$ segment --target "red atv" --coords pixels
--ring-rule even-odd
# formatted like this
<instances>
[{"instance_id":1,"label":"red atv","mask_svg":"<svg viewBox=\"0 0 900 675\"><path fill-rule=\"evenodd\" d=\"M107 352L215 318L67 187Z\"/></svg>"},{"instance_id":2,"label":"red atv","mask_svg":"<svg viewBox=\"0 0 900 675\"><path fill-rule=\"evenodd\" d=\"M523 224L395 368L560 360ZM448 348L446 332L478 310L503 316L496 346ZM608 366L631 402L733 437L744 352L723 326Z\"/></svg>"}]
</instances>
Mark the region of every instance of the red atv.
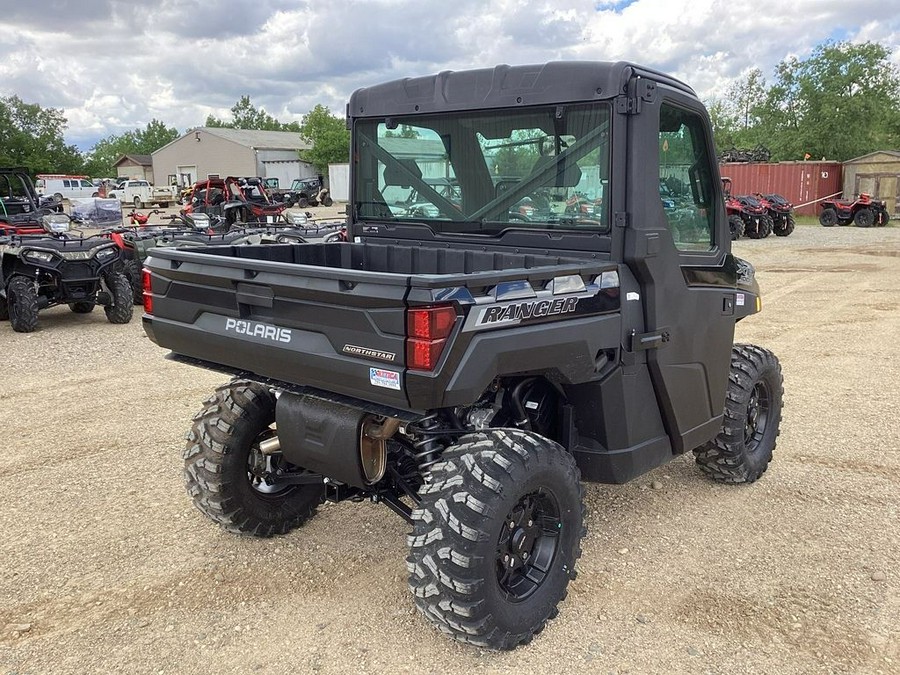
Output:
<instances>
[{"instance_id":1,"label":"red atv","mask_svg":"<svg viewBox=\"0 0 900 675\"><path fill-rule=\"evenodd\" d=\"M870 194L862 193L854 200L825 199L821 202L822 210L819 216L819 222L826 227L831 227L835 225L848 225L852 220L858 227L883 226L891 220L883 200L873 200Z\"/></svg>"},{"instance_id":2,"label":"red atv","mask_svg":"<svg viewBox=\"0 0 900 675\"><path fill-rule=\"evenodd\" d=\"M793 212L793 205L784 196L777 194L771 194L763 195L758 193L754 196L763 206L767 210L767 214L772 221L772 230L776 235L781 237L788 236L794 231L795 225L795 220Z\"/></svg>"},{"instance_id":3,"label":"red atv","mask_svg":"<svg viewBox=\"0 0 900 675\"><path fill-rule=\"evenodd\" d=\"M768 215L765 207L753 196L735 196L731 194L732 180L727 177L721 177L725 199L725 204L732 240L736 240L745 235L751 238L764 238L771 234L773 227L773 221Z\"/></svg>"}]
</instances>

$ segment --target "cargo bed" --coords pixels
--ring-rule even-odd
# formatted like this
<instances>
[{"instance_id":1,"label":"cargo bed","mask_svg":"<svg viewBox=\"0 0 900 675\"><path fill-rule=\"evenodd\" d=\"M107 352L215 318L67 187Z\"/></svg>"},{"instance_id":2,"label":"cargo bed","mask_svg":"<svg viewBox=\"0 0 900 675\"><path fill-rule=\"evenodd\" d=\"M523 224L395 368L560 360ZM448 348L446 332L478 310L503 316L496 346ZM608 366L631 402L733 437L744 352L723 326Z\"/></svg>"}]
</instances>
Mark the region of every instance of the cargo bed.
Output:
<instances>
[{"instance_id":1,"label":"cargo bed","mask_svg":"<svg viewBox=\"0 0 900 675\"><path fill-rule=\"evenodd\" d=\"M473 338L470 332L458 341L471 306L533 297L554 279L581 277L586 283L609 267L608 263L532 253L498 252L362 242L249 246L219 246L191 249L153 249L146 265L152 274L153 312L143 320L152 340L180 355L294 385L304 385L404 409L424 409L447 401L441 367ZM455 348L446 350L434 372L406 371L407 308L452 302L458 309L458 321L448 340ZM541 329L558 344L561 338L550 334L565 329L567 321L521 329L523 350Z\"/></svg>"}]
</instances>

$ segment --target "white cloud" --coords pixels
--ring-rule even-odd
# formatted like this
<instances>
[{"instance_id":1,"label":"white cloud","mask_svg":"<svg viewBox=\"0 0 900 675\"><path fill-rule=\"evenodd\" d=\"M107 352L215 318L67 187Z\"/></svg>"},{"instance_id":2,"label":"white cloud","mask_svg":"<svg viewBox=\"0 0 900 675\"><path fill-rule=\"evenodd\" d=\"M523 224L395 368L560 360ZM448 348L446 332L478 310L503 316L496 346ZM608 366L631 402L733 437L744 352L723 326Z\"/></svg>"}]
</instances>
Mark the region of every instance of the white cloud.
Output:
<instances>
[{"instance_id":1,"label":"white cloud","mask_svg":"<svg viewBox=\"0 0 900 675\"><path fill-rule=\"evenodd\" d=\"M704 98L721 95L736 77L757 66L770 82L776 64L790 54L805 56L826 39L874 40L892 49L894 62L900 67L900 15L882 0L793 0L757 0L751 9L725 0L605 0L459 0L452 2L401 0L347 0L335 2L272 0L167 0L157 3L133 3L126 0L93 0L82 3L54 3L53 13L40 3L18 3L0 19L0 95L16 94L28 101L63 109L69 121L68 139L84 147L101 137L144 125L154 117L181 129L202 124L208 114L227 117L230 107L244 94L281 120L297 119L319 102L340 114L353 89L389 79L455 69L567 59L628 60L669 72L689 83Z\"/></svg>"}]
</instances>

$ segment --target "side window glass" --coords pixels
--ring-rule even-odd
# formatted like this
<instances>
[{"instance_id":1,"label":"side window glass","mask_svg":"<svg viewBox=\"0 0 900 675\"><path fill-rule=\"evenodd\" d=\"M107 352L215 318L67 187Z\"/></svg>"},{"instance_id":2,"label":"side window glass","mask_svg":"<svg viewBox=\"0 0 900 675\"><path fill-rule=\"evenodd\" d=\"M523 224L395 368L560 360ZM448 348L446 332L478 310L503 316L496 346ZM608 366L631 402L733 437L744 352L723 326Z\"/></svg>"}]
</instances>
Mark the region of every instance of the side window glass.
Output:
<instances>
[{"instance_id":1,"label":"side window glass","mask_svg":"<svg viewBox=\"0 0 900 675\"><path fill-rule=\"evenodd\" d=\"M689 251L706 251L714 246L715 196L711 168L711 160L701 117L693 112L663 103L660 113L659 152L659 196L677 249Z\"/></svg>"}]
</instances>

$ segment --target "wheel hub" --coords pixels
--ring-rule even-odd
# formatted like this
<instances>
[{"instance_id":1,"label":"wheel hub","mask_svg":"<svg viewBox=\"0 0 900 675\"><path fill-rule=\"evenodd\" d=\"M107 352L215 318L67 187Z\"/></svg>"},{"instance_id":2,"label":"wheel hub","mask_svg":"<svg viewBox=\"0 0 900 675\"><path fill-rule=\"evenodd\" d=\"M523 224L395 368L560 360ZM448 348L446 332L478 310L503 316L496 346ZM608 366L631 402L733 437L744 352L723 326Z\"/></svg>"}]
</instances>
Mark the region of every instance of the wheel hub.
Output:
<instances>
[{"instance_id":1,"label":"wheel hub","mask_svg":"<svg viewBox=\"0 0 900 675\"><path fill-rule=\"evenodd\" d=\"M498 581L501 589L511 601L524 600L540 587L549 572L558 547L561 524L558 507L555 498L546 492L540 490L522 497L507 515L498 540L496 564Z\"/></svg>"},{"instance_id":2,"label":"wheel hub","mask_svg":"<svg viewBox=\"0 0 900 675\"><path fill-rule=\"evenodd\" d=\"M766 384L761 381L756 383L748 401L744 434L745 443L752 452L759 446L766 429L771 398Z\"/></svg>"}]
</instances>

